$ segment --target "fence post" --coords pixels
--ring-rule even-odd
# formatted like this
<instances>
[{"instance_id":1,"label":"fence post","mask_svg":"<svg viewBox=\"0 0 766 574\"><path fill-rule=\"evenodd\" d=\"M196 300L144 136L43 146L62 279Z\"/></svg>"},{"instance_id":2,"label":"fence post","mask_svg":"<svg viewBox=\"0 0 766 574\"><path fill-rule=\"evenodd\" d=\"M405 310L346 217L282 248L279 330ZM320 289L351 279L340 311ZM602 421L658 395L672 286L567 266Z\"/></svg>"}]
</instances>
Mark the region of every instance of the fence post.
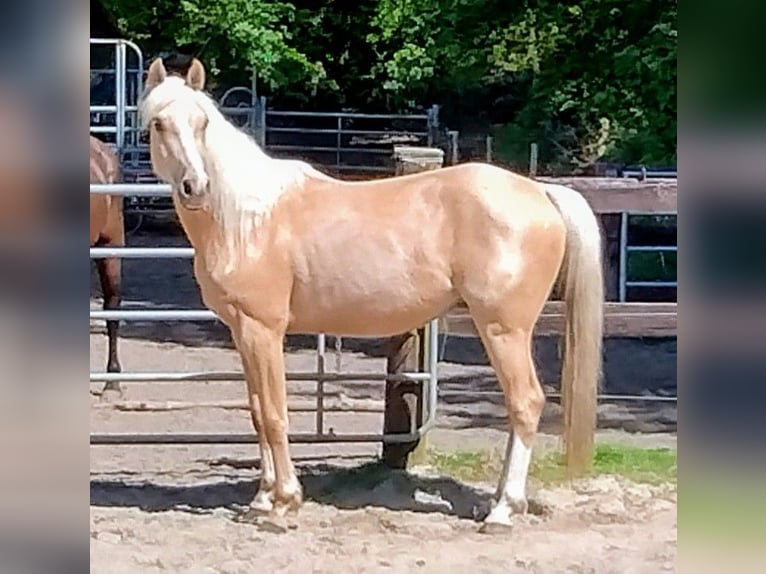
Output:
<instances>
[{"instance_id":1,"label":"fence post","mask_svg":"<svg viewBox=\"0 0 766 574\"><path fill-rule=\"evenodd\" d=\"M405 382L385 381L384 434L395 433L408 433L418 428L423 423L424 399L423 384L419 382ZM427 355L425 347L426 327L418 329L391 338L387 358L387 375L396 374L404 372L425 371L427 367ZM438 148L403 146L394 146L394 156L397 176L442 168L444 162L444 151ZM384 463L391 468L406 469L411 454L425 450L425 439L421 439L410 443L383 443L382 456Z\"/></svg>"},{"instance_id":2,"label":"fence post","mask_svg":"<svg viewBox=\"0 0 766 574\"><path fill-rule=\"evenodd\" d=\"M538 157L538 144L534 142L530 144L530 158L529 173L530 177L534 177L537 175Z\"/></svg>"},{"instance_id":3,"label":"fence post","mask_svg":"<svg viewBox=\"0 0 766 574\"><path fill-rule=\"evenodd\" d=\"M493 135L486 135L485 145L486 161L488 163L492 163L493 157Z\"/></svg>"},{"instance_id":4,"label":"fence post","mask_svg":"<svg viewBox=\"0 0 766 574\"><path fill-rule=\"evenodd\" d=\"M453 130L448 132L449 140L449 151L450 149L449 165L457 165L459 158L459 131Z\"/></svg>"},{"instance_id":5,"label":"fence post","mask_svg":"<svg viewBox=\"0 0 766 574\"><path fill-rule=\"evenodd\" d=\"M430 147L436 145L438 137L439 125L439 105L434 103L428 111L428 128L427 145Z\"/></svg>"},{"instance_id":6,"label":"fence post","mask_svg":"<svg viewBox=\"0 0 766 574\"><path fill-rule=\"evenodd\" d=\"M267 125L266 112L267 100L266 96L260 96L259 101L258 118L259 116L258 123L259 127L258 132L261 148L265 150L266 146L266 135Z\"/></svg>"}]
</instances>

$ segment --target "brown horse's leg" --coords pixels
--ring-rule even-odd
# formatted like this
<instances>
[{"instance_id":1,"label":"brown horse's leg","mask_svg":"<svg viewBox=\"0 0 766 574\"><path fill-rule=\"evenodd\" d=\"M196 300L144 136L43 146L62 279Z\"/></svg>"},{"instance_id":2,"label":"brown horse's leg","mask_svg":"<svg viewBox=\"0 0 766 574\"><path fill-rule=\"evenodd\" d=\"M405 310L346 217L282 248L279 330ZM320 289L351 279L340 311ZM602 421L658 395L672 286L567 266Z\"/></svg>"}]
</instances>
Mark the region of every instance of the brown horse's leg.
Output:
<instances>
[{"instance_id":1,"label":"brown horse's leg","mask_svg":"<svg viewBox=\"0 0 766 574\"><path fill-rule=\"evenodd\" d=\"M104 258L96 261L101 284L104 310L114 310L119 309L121 302L121 262L119 258ZM106 320L108 344L108 353L107 372L121 372L121 367L118 356L117 344L119 320ZM119 382L106 382L104 390L121 392ZM107 244L105 243L99 243L99 247Z\"/></svg>"},{"instance_id":2,"label":"brown horse's leg","mask_svg":"<svg viewBox=\"0 0 766 574\"><path fill-rule=\"evenodd\" d=\"M248 357L248 363L256 375L251 379L256 381L258 401L262 418L261 422L274 460L275 479L272 516L280 519L289 511L297 511L303 500L301 485L296 475L289 448L288 437L288 416L283 347L283 339L284 333L270 328L256 320L240 316L237 327L238 331L237 337L242 355Z\"/></svg>"},{"instance_id":3,"label":"brown horse's leg","mask_svg":"<svg viewBox=\"0 0 766 574\"><path fill-rule=\"evenodd\" d=\"M258 392L258 383L256 366L248 353L243 353L235 335L234 337L235 344L240 353L246 378L251 415L252 424L258 436L261 455L261 470L259 488L250 504L251 510L258 514L267 514L273 510L274 502L274 489L276 477L272 452L266 435Z\"/></svg>"},{"instance_id":4,"label":"brown horse's leg","mask_svg":"<svg viewBox=\"0 0 766 574\"><path fill-rule=\"evenodd\" d=\"M526 484L534 439L536 435L545 400L545 396L536 374L531 354L531 328L520 328L495 322L489 325L479 326L486 349L503 390L509 415L510 429L502 474L497 488L497 501L485 522L489 524L510 525L512 513L525 513L527 509Z\"/></svg>"}]
</instances>

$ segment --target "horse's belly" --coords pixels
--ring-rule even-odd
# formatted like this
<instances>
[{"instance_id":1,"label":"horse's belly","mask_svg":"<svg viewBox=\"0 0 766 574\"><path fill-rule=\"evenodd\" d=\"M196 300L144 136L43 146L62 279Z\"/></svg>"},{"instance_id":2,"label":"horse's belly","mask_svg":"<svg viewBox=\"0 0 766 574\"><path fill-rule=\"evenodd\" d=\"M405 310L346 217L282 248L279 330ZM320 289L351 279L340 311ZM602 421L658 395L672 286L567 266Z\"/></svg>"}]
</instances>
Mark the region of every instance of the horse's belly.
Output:
<instances>
[{"instance_id":1,"label":"horse's belly","mask_svg":"<svg viewBox=\"0 0 766 574\"><path fill-rule=\"evenodd\" d=\"M330 334L365 337L390 336L419 327L440 314L456 302L458 297L447 277L433 277L419 281L377 282L370 284L355 282L353 277L333 284L317 282L296 286L292 292L290 332L301 333L324 332Z\"/></svg>"}]
</instances>

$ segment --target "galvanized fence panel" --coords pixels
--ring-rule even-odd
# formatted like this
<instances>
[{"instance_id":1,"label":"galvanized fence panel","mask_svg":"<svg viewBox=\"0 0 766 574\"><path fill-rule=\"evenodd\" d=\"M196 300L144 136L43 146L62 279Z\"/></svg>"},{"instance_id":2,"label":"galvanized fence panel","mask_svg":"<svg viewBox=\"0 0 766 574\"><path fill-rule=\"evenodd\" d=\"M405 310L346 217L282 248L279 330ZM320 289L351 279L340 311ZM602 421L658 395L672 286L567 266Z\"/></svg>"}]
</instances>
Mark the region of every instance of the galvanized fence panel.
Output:
<instances>
[{"instance_id":1,"label":"galvanized fence panel","mask_svg":"<svg viewBox=\"0 0 766 574\"><path fill-rule=\"evenodd\" d=\"M638 245L630 243L630 226L640 217L652 216L677 217L676 213L659 214L655 213L649 214L638 212L622 212L620 216L620 232L619 236L620 246L619 291L619 302L626 302L628 297L628 291L631 287L646 288L655 288L678 289L677 279L672 281L654 280L645 280L629 279L628 274L629 259L631 254L648 253L658 254L660 258L669 253L677 254L677 245ZM649 179L678 179L677 169L665 168L648 168L644 166L624 168L621 172L623 178L636 178L640 180Z\"/></svg>"},{"instance_id":2,"label":"galvanized fence panel","mask_svg":"<svg viewBox=\"0 0 766 574\"><path fill-rule=\"evenodd\" d=\"M436 318L428 324L426 331L428 362L424 370L391 375L384 373L327 372L325 368L326 338L324 334L317 335L316 358L316 370L309 372L292 372L286 374L286 380L316 383L316 431L312 433L299 433L290 435L290 440L297 443L340 442L411 442L426 433L435 423L438 388L437 364L438 360L438 322ZM423 425L407 433L353 433L341 434L324 430L324 414L332 411L324 407L325 392L322 384L328 382L360 383L371 381L414 381L426 385L426 400L421 407L424 412ZM127 433L111 434L97 433L90 436L90 444L236 444L257 442L257 435L225 434L135 434ZM164 372L90 372L90 382L153 383L173 383L197 381L243 381L245 375L240 371L206 371L186 372L168 371ZM218 317L209 309L126 309L112 310L90 309L90 319L151 322L162 321L219 321ZM189 258L194 256L194 248L180 247L91 247L90 258L120 257L125 258ZM168 184L91 184L90 189L93 194L152 196L170 197L171 189Z\"/></svg>"}]
</instances>

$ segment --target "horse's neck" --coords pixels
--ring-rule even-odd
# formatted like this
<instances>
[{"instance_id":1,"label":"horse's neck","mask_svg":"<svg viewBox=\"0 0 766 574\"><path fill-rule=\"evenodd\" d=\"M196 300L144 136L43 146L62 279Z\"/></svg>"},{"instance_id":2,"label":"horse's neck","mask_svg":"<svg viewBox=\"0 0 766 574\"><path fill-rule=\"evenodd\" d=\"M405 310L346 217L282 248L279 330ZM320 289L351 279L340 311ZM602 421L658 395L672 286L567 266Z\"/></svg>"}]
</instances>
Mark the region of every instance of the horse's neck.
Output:
<instances>
[{"instance_id":1,"label":"horse's neck","mask_svg":"<svg viewBox=\"0 0 766 574\"><path fill-rule=\"evenodd\" d=\"M215 227L215 223L211 215L204 211L189 211L176 204L176 212L184 232L192 246L198 254L204 254L207 243Z\"/></svg>"}]
</instances>

